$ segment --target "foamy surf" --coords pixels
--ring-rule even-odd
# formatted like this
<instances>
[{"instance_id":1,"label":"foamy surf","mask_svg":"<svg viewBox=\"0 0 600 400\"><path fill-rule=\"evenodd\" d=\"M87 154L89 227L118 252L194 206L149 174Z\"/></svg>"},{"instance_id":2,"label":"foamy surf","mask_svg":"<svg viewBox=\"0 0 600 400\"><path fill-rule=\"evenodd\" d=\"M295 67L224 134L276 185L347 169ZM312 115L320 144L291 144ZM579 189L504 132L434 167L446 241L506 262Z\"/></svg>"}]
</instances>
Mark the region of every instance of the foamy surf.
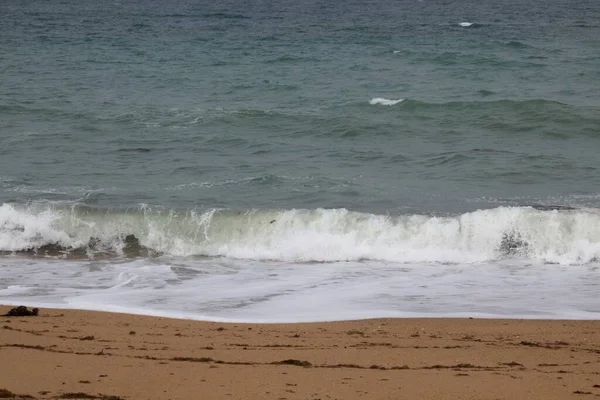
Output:
<instances>
[{"instance_id":1,"label":"foamy surf","mask_svg":"<svg viewBox=\"0 0 600 400\"><path fill-rule=\"evenodd\" d=\"M380 215L337 209L248 210L244 211L220 210L178 210L144 207L119 211L111 211L78 206L60 207L46 205L18 206L6 204L0 206L0 251L7 253L17 252L62 254L68 257L70 253L92 257L96 254L124 256L169 256L178 257L201 256L251 260L269 260L291 262L338 262L367 260L400 263L418 262L467 264L513 258L564 264L579 264L596 263L600 258L600 213L584 210L539 210L529 207L504 207L470 212L454 216L442 217L423 215Z\"/></svg>"},{"instance_id":2,"label":"foamy surf","mask_svg":"<svg viewBox=\"0 0 600 400\"><path fill-rule=\"evenodd\" d=\"M372 98L369 102L369 104L374 105L383 105L392 106L402 102L405 99L399 99L393 100L382 98Z\"/></svg>"},{"instance_id":3,"label":"foamy surf","mask_svg":"<svg viewBox=\"0 0 600 400\"><path fill-rule=\"evenodd\" d=\"M597 299L598 287L597 272L590 266L563 267L554 265L512 261L497 262L483 265L443 265L426 263L396 264L373 262L305 263L259 262L244 260L201 258L173 260L163 258L159 260L141 259L126 262L67 260L40 258L26 261L17 257L7 257L1 260L0 277L0 303L41 307L86 309L204 320L240 322L310 322L392 317L468 317L598 319L600 315Z\"/></svg>"}]
</instances>

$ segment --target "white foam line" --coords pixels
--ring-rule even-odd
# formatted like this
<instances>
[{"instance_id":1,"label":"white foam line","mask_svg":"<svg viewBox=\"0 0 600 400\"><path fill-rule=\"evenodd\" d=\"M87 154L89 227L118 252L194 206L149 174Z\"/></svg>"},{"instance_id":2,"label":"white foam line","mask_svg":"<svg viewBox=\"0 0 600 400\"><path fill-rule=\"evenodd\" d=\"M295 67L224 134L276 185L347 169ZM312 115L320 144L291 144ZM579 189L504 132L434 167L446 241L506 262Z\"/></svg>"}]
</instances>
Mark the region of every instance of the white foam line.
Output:
<instances>
[{"instance_id":1,"label":"white foam line","mask_svg":"<svg viewBox=\"0 0 600 400\"><path fill-rule=\"evenodd\" d=\"M45 303L26 301L17 301L9 299L2 299L2 304L6 306L15 306L38 307L43 314L44 309L74 310L136 315L184 320L227 323L269 324L276 323L305 323L355 321L372 319L399 318L413 319L418 318L466 318L489 319L520 319L543 320L598 320L598 314L589 312L559 312L555 314L501 314L474 312L470 313L464 312L435 313L425 312L369 311L364 312L359 310L348 311L342 313L336 312L329 315L299 314L295 316L279 316L271 318L260 317L256 318L226 317L190 313L171 310L163 310L149 309L111 305L99 305L94 303L76 302L67 304L59 303Z\"/></svg>"}]
</instances>

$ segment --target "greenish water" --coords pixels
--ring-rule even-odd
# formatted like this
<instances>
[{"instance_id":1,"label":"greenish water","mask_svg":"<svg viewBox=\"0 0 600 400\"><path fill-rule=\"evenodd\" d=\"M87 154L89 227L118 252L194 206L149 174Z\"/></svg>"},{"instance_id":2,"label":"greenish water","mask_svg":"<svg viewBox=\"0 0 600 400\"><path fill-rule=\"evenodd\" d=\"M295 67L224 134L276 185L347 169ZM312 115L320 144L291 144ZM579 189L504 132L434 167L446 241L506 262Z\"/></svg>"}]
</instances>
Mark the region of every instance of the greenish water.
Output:
<instances>
[{"instance_id":1,"label":"greenish water","mask_svg":"<svg viewBox=\"0 0 600 400\"><path fill-rule=\"evenodd\" d=\"M0 245L6 285L4 299L15 299L23 283L23 271L12 264L13 252L34 252L48 245L59 251L85 250L92 259L100 253L123 255L126 235L135 234L151 274L143 289L154 287L153 262L168 264L162 283L184 279L170 269L180 265L218 280L221 262L246 274L250 265L278 264L287 279L299 279L311 288L320 273L302 263L342 263L341 267L385 270L381 291L367 291L375 307L346 317L390 314L380 297L395 291L384 282L390 275L400 279L404 272L377 265L452 266L488 268L506 262L497 274L472 276L480 289L495 279L511 298L513 265L538 265L537 282L545 282L543 299L578 290L582 298L563 308L543 302L536 288L516 295L542 307L534 310L513 305L499 311L493 299L480 309L453 303L450 289L443 314L471 310L491 315L544 315L581 316L599 309L588 283L598 286L600 173L600 4L596 0L564 1L310 1L80 1L3 0L0 6ZM433 272L427 293L440 293L460 282L444 280ZM182 305L150 296L136 311L151 310L156 304L181 309ZM45 275L59 268L49 257L29 261ZM588 268L571 277L546 269L555 264ZM118 275L108 261L106 275L85 274L85 286ZM191 308L190 315L228 315L222 308ZM529 205L573 206L577 210L539 211ZM411 310L420 315L441 309L435 301ZM341 282L361 286L351 275L338 277ZM240 288L238 281L225 282L219 288ZM75 260L61 274L77 270ZM307 273L302 279L294 275L297 267ZM147 248L161 256L145 258ZM570 283L557 290L560 279ZM128 296L117 304L131 304ZM411 283L419 278L407 272Z\"/></svg>"},{"instance_id":2,"label":"greenish water","mask_svg":"<svg viewBox=\"0 0 600 400\"><path fill-rule=\"evenodd\" d=\"M595 203L599 182L597 153L600 143L600 8L595 1L467 2L412 1L338 4L327 2L176 2L4 1L0 7L2 78L0 85L0 201L21 203L31 200L83 201L105 207L130 206L142 203L171 207L284 208L342 207L377 213L405 211L438 212L466 211L499 200L517 203L541 201L576 202L571 196L591 196ZM404 100L393 105L370 104L371 99Z\"/></svg>"}]
</instances>

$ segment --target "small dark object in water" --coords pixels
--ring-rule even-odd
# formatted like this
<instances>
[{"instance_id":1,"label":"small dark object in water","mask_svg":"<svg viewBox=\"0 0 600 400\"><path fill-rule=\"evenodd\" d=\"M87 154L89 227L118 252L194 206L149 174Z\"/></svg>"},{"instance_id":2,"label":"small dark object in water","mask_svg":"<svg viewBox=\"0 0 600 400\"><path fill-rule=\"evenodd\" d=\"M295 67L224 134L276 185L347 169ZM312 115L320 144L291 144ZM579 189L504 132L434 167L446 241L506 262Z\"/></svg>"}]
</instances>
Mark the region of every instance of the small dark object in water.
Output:
<instances>
[{"instance_id":1,"label":"small dark object in water","mask_svg":"<svg viewBox=\"0 0 600 400\"><path fill-rule=\"evenodd\" d=\"M123 251L126 256L131 257L136 257L141 255L141 251L145 249L144 247L140 245L139 239L133 234L128 234L123 238L124 244Z\"/></svg>"},{"instance_id":2,"label":"small dark object in water","mask_svg":"<svg viewBox=\"0 0 600 400\"><path fill-rule=\"evenodd\" d=\"M13 308L10 310L5 314L3 316L13 317L14 316L38 316L39 310L38 308L33 308L31 311L26 308L28 307L23 306L20 306Z\"/></svg>"},{"instance_id":3,"label":"small dark object in water","mask_svg":"<svg viewBox=\"0 0 600 400\"><path fill-rule=\"evenodd\" d=\"M499 248L502 254L509 256L513 256L521 254L524 252L526 252L529 245L526 241L522 239L521 235L517 232L513 231L503 233L503 236Z\"/></svg>"},{"instance_id":4,"label":"small dark object in water","mask_svg":"<svg viewBox=\"0 0 600 400\"><path fill-rule=\"evenodd\" d=\"M127 148L119 149L120 152L149 152L152 150L149 148L144 148L141 147L137 148Z\"/></svg>"},{"instance_id":5,"label":"small dark object in water","mask_svg":"<svg viewBox=\"0 0 600 400\"><path fill-rule=\"evenodd\" d=\"M125 236L124 241L126 247L140 246L140 244L139 240L136 236L132 234L129 234Z\"/></svg>"}]
</instances>

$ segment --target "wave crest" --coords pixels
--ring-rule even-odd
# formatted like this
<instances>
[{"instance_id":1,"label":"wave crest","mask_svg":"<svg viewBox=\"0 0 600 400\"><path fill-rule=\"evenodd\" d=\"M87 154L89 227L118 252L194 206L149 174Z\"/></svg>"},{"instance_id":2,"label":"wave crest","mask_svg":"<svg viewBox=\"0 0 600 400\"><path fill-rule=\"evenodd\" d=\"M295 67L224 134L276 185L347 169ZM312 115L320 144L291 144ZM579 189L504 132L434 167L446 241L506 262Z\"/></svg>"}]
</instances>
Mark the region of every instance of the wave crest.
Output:
<instances>
[{"instance_id":1,"label":"wave crest","mask_svg":"<svg viewBox=\"0 0 600 400\"><path fill-rule=\"evenodd\" d=\"M405 99L399 99L393 100L382 98L372 98L369 102L369 104L374 105L383 105L392 106L402 102Z\"/></svg>"},{"instance_id":2,"label":"wave crest","mask_svg":"<svg viewBox=\"0 0 600 400\"><path fill-rule=\"evenodd\" d=\"M396 262L472 263L511 257L527 258L563 264L599 262L600 256L600 213L592 210L546 209L542 210L529 207L512 207L481 210L450 217L436 217L424 215L387 216L349 211L345 209L285 210L253 210L241 212L214 209L206 211L139 208L121 211L109 211L80 206L69 208L57 208L36 206L22 207L6 204L0 206L0 252L30 252L53 255L66 254L94 256L111 254L126 256L204 256L303 262L328 262L358 260L374 260Z\"/></svg>"}]
</instances>

